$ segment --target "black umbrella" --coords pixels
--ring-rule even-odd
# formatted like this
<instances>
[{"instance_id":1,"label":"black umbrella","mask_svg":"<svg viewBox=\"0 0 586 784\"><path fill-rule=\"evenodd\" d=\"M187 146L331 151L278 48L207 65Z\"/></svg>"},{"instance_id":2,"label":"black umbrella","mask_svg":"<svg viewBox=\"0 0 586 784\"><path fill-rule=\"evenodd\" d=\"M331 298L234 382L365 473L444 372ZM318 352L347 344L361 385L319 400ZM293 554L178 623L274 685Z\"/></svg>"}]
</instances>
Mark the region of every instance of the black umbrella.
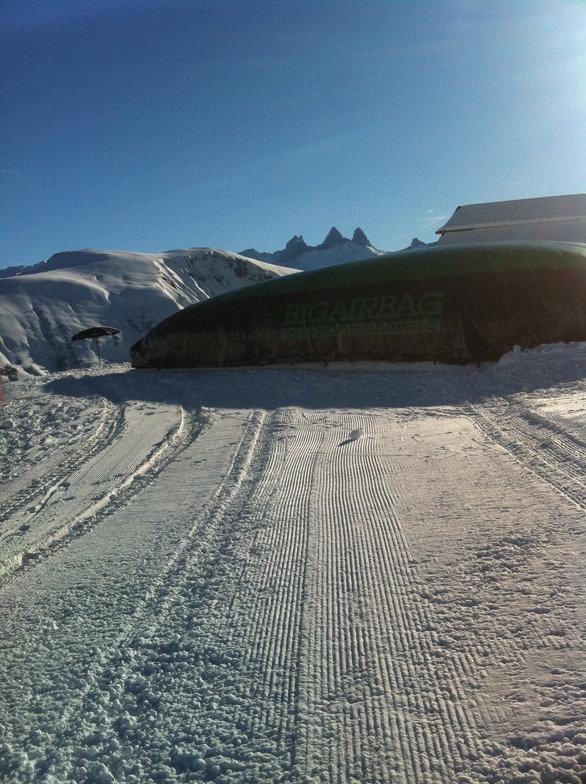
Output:
<instances>
[{"instance_id":1,"label":"black umbrella","mask_svg":"<svg viewBox=\"0 0 586 784\"><path fill-rule=\"evenodd\" d=\"M101 360L99 348L98 338L117 334L121 331L117 328L102 326L94 326L96 327L91 327L80 332L71 337L71 341L75 341L94 338L99 362L101 366Z\"/></svg>"}]
</instances>

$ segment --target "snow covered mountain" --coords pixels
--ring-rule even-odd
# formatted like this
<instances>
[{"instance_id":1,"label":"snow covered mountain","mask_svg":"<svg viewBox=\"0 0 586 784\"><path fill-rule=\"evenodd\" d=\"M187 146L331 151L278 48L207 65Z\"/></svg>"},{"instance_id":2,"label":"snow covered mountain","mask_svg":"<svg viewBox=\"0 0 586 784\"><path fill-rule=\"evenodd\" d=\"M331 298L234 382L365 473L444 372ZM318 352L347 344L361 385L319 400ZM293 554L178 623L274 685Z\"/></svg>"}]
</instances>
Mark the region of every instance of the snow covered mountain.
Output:
<instances>
[{"instance_id":1,"label":"snow covered mountain","mask_svg":"<svg viewBox=\"0 0 586 784\"><path fill-rule=\"evenodd\" d=\"M184 307L223 293L285 274L382 255L386 252L373 247L362 229L357 228L350 240L332 226L323 242L316 246L308 246L301 236L294 236L283 250L267 253L250 249L237 253L208 248L179 249L156 254L86 250L63 252L35 265L0 269L0 367L7 376L16 377L26 373L38 374L97 364L98 358L93 340L71 344L71 336L91 326L112 326L120 329L120 335L100 341L100 354L103 359L114 362L127 361L129 347L154 325ZM410 247L423 245L418 239L414 239Z\"/></svg>"},{"instance_id":2,"label":"snow covered mountain","mask_svg":"<svg viewBox=\"0 0 586 784\"><path fill-rule=\"evenodd\" d=\"M284 249L272 253L266 252L259 252L252 248L241 251L241 255L269 263L301 270L308 270L331 265L382 255L388 251L379 250L372 245L361 227L356 229L351 239L344 237L337 228L332 227L323 242L316 246L307 245L302 236L293 236L286 245Z\"/></svg>"},{"instance_id":3,"label":"snow covered mountain","mask_svg":"<svg viewBox=\"0 0 586 784\"><path fill-rule=\"evenodd\" d=\"M268 263L300 270L311 270L316 268L379 256L389 252L375 248L362 229L356 228L351 239L344 237L336 227L332 227L323 242L316 246L308 246L301 235L293 236L286 245L284 249L274 252L260 252L252 248L241 251L241 255ZM437 244L435 243L424 243L417 238L413 238L411 244L403 250Z\"/></svg>"},{"instance_id":4,"label":"snow covered mountain","mask_svg":"<svg viewBox=\"0 0 586 784\"><path fill-rule=\"evenodd\" d=\"M71 336L91 326L104 325L120 328L120 334L100 341L100 353L105 360L116 362L127 362L129 347L154 325L183 307L241 287L293 272L290 268L279 267L231 253L210 248L175 250L159 254L148 254L86 250L59 253L44 262L0 278L0 366L10 378L29 373L36 374L98 364L94 341L71 342Z\"/></svg>"}]
</instances>

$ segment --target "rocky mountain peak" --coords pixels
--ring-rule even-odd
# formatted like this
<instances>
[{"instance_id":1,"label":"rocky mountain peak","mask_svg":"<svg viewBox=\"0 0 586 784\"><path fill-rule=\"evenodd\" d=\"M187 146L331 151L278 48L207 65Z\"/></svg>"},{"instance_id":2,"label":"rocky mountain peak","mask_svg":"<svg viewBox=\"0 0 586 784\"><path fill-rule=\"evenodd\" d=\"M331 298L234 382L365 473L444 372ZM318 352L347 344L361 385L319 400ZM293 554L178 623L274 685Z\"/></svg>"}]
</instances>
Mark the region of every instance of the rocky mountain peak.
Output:
<instances>
[{"instance_id":1,"label":"rocky mountain peak","mask_svg":"<svg viewBox=\"0 0 586 784\"><path fill-rule=\"evenodd\" d=\"M241 251L241 255L254 259L282 266L305 270L364 258L370 256L380 255L384 252L374 248L362 228L356 228L351 240L343 236L336 227L332 227L323 242L316 246L311 246L306 243L301 235L294 235L286 244L285 248L271 253L259 252L253 249Z\"/></svg>"},{"instance_id":2,"label":"rocky mountain peak","mask_svg":"<svg viewBox=\"0 0 586 784\"><path fill-rule=\"evenodd\" d=\"M282 265L283 264L289 264L300 255L309 250L310 248L305 242L301 235L294 235L286 244L285 249L275 252L274 255L275 263Z\"/></svg>"},{"instance_id":3,"label":"rocky mountain peak","mask_svg":"<svg viewBox=\"0 0 586 784\"><path fill-rule=\"evenodd\" d=\"M352 242L359 245L366 246L371 244L363 230L359 227L355 229L352 239Z\"/></svg>"},{"instance_id":4,"label":"rocky mountain peak","mask_svg":"<svg viewBox=\"0 0 586 784\"><path fill-rule=\"evenodd\" d=\"M298 252L303 252L309 249L309 246L305 242L302 235L295 235L286 243L285 250L295 250Z\"/></svg>"},{"instance_id":5,"label":"rocky mountain peak","mask_svg":"<svg viewBox=\"0 0 586 784\"><path fill-rule=\"evenodd\" d=\"M338 228L332 227L328 233L324 241L321 245L317 246L320 249L325 249L337 246L349 241L339 232Z\"/></svg>"}]
</instances>

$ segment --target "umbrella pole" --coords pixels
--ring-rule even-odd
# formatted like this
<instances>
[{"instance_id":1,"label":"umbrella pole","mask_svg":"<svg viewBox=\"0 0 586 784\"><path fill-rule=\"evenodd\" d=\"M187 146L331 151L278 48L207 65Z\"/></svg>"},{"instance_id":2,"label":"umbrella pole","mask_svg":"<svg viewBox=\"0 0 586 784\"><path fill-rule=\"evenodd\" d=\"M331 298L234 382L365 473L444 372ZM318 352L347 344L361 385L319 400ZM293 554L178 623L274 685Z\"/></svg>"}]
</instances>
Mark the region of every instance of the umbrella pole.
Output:
<instances>
[{"instance_id":1,"label":"umbrella pole","mask_svg":"<svg viewBox=\"0 0 586 784\"><path fill-rule=\"evenodd\" d=\"M98 338L96 336L95 341L96 348L99 364L100 367L101 365L101 358L100 354Z\"/></svg>"}]
</instances>

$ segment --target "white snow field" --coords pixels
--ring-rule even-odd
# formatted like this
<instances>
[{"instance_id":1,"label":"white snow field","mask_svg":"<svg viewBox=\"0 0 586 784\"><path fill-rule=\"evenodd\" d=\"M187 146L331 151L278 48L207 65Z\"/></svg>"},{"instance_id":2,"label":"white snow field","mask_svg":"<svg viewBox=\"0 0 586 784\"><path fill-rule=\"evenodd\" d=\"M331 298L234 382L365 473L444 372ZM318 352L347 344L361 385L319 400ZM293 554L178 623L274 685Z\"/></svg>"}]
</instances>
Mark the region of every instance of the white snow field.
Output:
<instances>
[{"instance_id":1,"label":"white snow field","mask_svg":"<svg viewBox=\"0 0 586 784\"><path fill-rule=\"evenodd\" d=\"M477 368L406 365L194 371L145 371L118 364L24 379L7 385L7 402L0 412L0 782L251 782L361 782L367 784L576 784L586 781L586 671L584 659L586 531L586 343L513 352L494 365Z\"/></svg>"},{"instance_id":2,"label":"white snow field","mask_svg":"<svg viewBox=\"0 0 586 784\"><path fill-rule=\"evenodd\" d=\"M86 250L58 253L45 262L21 269L0 270L0 366L8 376L19 377L99 364L94 341L83 340L72 344L71 337L84 329L98 325L113 326L121 331L114 338L101 341L100 355L109 362L126 361L130 346L156 324L185 307L217 295L295 271L212 248L189 248L154 254Z\"/></svg>"}]
</instances>

